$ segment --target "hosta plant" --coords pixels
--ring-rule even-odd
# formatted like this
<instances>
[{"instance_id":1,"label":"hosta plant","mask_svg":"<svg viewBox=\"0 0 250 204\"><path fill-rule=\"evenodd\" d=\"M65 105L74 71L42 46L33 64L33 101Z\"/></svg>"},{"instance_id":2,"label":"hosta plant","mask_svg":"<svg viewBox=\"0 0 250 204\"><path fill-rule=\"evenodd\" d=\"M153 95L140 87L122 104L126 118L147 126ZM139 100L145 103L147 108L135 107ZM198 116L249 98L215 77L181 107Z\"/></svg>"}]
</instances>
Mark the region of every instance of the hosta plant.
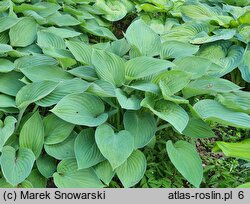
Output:
<instances>
[{"instance_id":1,"label":"hosta plant","mask_svg":"<svg viewBox=\"0 0 250 204\"><path fill-rule=\"evenodd\" d=\"M133 187L142 179L147 167L147 162L142 149L157 138L157 131L162 130L167 135L172 132L184 139L178 140L169 136L166 142L166 152L174 166L192 186L199 187L203 178L202 160L195 147L195 139L216 137L209 124L214 123L246 129L250 129L250 108L249 104L250 94L247 89L250 78L249 50L250 16L250 2L246 0L239 4L235 1L186 1L164 0L160 1L66 0L54 1L26 0L2 0L0 4L0 143L1 187L45 187L51 179L57 187L63 188L80 187L108 187L113 178L118 178L124 187ZM120 20L132 13L139 14L124 32L124 37L119 39L111 32L113 22ZM243 156L239 156L232 145L217 143L218 147L228 156L234 156L249 160L249 150L243 151ZM249 142L237 144L247 146ZM233 155L229 154L227 150L233 151ZM240 86L242 81L246 88Z\"/></svg>"}]
</instances>

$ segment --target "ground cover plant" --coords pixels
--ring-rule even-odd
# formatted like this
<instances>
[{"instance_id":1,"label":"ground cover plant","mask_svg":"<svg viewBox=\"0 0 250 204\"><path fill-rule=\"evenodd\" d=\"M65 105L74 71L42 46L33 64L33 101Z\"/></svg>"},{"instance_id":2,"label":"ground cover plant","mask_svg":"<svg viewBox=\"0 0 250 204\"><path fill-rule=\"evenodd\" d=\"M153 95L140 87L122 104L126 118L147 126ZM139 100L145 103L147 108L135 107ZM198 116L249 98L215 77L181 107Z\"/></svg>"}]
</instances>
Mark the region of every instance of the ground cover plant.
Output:
<instances>
[{"instance_id":1,"label":"ground cover plant","mask_svg":"<svg viewBox=\"0 0 250 204\"><path fill-rule=\"evenodd\" d=\"M0 165L0 187L57 187L61 188L110 187L250 187L249 165L250 157L250 94L249 90L250 74L250 0L159 0L118 1L110 0L1 0L0 5Z\"/></svg>"}]
</instances>

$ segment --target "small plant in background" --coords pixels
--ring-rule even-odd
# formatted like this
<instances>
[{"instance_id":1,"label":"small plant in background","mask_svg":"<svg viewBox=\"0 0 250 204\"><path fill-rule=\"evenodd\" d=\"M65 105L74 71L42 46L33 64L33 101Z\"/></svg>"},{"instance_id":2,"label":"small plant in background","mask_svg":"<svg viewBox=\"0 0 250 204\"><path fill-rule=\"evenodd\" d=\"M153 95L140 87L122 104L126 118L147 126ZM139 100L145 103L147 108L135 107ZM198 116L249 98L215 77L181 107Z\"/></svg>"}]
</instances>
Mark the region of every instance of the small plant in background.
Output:
<instances>
[{"instance_id":1,"label":"small plant in background","mask_svg":"<svg viewBox=\"0 0 250 204\"><path fill-rule=\"evenodd\" d=\"M248 187L249 177L250 143L249 134L250 124L249 85L250 79L249 46L250 20L249 1L199 1L193 0L181 1L169 0L153 1L73 0L47 1L33 0L29 1L3 0L0 4L0 134L1 170L0 187L57 187L61 188L124 187L235 187L241 184Z\"/></svg>"}]
</instances>

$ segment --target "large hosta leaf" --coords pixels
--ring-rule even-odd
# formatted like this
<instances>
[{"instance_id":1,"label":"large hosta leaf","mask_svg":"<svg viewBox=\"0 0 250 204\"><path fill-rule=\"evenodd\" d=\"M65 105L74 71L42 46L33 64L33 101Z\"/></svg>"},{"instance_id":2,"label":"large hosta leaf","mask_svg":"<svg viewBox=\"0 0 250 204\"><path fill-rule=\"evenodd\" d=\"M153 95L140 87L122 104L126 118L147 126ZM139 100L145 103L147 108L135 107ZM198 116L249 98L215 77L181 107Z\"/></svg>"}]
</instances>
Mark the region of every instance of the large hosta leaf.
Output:
<instances>
[{"instance_id":1,"label":"large hosta leaf","mask_svg":"<svg viewBox=\"0 0 250 204\"><path fill-rule=\"evenodd\" d=\"M155 102L150 98L146 98L142 101L141 105L148 108L156 115L160 118L168 122L172 125L173 125L175 129L181 133L184 130L188 123L189 119L189 117L186 111L180 106L172 102L163 100L158 100L160 101Z\"/></svg>"},{"instance_id":2,"label":"large hosta leaf","mask_svg":"<svg viewBox=\"0 0 250 204\"><path fill-rule=\"evenodd\" d=\"M174 144L169 140L166 144L167 151L170 159L176 168L190 183L196 187L199 187L203 177L202 161L194 146L187 142L182 140L178 141Z\"/></svg>"},{"instance_id":3,"label":"large hosta leaf","mask_svg":"<svg viewBox=\"0 0 250 204\"><path fill-rule=\"evenodd\" d=\"M49 47L61 49L65 49L66 47L64 40L59 36L49 32L45 32L41 31L39 33L38 31L37 38L37 44L42 48L47 47L47 48Z\"/></svg>"},{"instance_id":4,"label":"large hosta leaf","mask_svg":"<svg viewBox=\"0 0 250 204\"><path fill-rule=\"evenodd\" d=\"M5 146L2 151L1 160L1 169L4 176L8 183L12 184L14 186L24 181L29 175L32 169L35 160L35 156L34 155L30 149L22 148L19 149L17 153L13 147L7 146Z\"/></svg>"},{"instance_id":5,"label":"large hosta leaf","mask_svg":"<svg viewBox=\"0 0 250 204\"><path fill-rule=\"evenodd\" d=\"M6 30L7 30L13 26L17 23L18 23L20 19L19 19L15 17L9 16L4 16L6 17L1 17L0 20L0 33L1 33Z\"/></svg>"},{"instance_id":6,"label":"large hosta leaf","mask_svg":"<svg viewBox=\"0 0 250 204\"><path fill-rule=\"evenodd\" d=\"M104 160L105 160L97 146L97 145L95 141L95 133L93 129L83 129L78 135L75 141L74 149L78 166L78 169L83 169L91 167L95 165Z\"/></svg>"},{"instance_id":7,"label":"large hosta leaf","mask_svg":"<svg viewBox=\"0 0 250 204\"><path fill-rule=\"evenodd\" d=\"M14 65L11 61L4 59L0 59L0 73L6 73L12 71L14 69Z\"/></svg>"},{"instance_id":8,"label":"large hosta leaf","mask_svg":"<svg viewBox=\"0 0 250 204\"><path fill-rule=\"evenodd\" d=\"M51 111L52 112L60 118L68 122L73 123L71 124L83 125L91 127L97 126L103 123L107 120L108 116L104 111L104 105L102 101L98 97L93 95L89 93L82 93L80 94L71 94L66 96L61 100L58 103Z\"/></svg>"},{"instance_id":9,"label":"large hosta leaf","mask_svg":"<svg viewBox=\"0 0 250 204\"><path fill-rule=\"evenodd\" d=\"M49 178L52 177L53 173L56 171L57 161L57 160L53 158L46 154L45 155L41 155L36 161L36 164L39 171L45 178Z\"/></svg>"},{"instance_id":10,"label":"large hosta leaf","mask_svg":"<svg viewBox=\"0 0 250 204\"><path fill-rule=\"evenodd\" d=\"M149 57L143 56L142 57L138 57L130 60L126 63L126 79L131 80L138 79L156 74L162 71L174 66L174 64L169 61L165 60L157 59Z\"/></svg>"},{"instance_id":11,"label":"large hosta leaf","mask_svg":"<svg viewBox=\"0 0 250 204\"><path fill-rule=\"evenodd\" d=\"M29 17L23 17L18 23L11 28L9 34L10 38L10 42L12 46L25 47L33 43L36 38L37 32L37 24L35 20L33 18Z\"/></svg>"},{"instance_id":12,"label":"large hosta leaf","mask_svg":"<svg viewBox=\"0 0 250 204\"><path fill-rule=\"evenodd\" d=\"M222 105L218 102L210 99L206 99L200 101L194 105L194 110L198 113L201 118L206 120L220 123L226 125L228 125L236 127L250 129L250 117L247 113L238 112L228 109Z\"/></svg>"},{"instance_id":13,"label":"large hosta leaf","mask_svg":"<svg viewBox=\"0 0 250 204\"><path fill-rule=\"evenodd\" d=\"M121 89L116 89L115 91L117 99L119 103L123 109L132 110L138 110L142 107L141 106L140 104L142 99L140 98L136 95L131 95L130 97L126 96L126 93Z\"/></svg>"},{"instance_id":14,"label":"large hosta leaf","mask_svg":"<svg viewBox=\"0 0 250 204\"><path fill-rule=\"evenodd\" d=\"M227 157L234 157L242 159L249 161L250 161L250 139L247 139L240 142L234 143L219 141L216 142L216 145L214 149L217 151L221 150Z\"/></svg>"},{"instance_id":15,"label":"large hosta leaf","mask_svg":"<svg viewBox=\"0 0 250 204\"><path fill-rule=\"evenodd\" d=\"M113 170L111 165L110 164L106 159L105 161L101 162L95 166L94 165L94 170L99 179L101 179L106 185L110 185L109 184L114 176L115 175L115 171Z\"/></svg>"},{"instance_id":16,"label":"large hosta leaf","mask_svg":"<svg viewBox=\"0 0 250 204\"><path fill-rule=\"evenodd\" d=\"M57 172L53 174L54 181L56 186L60 188L100 188L104 186L98 178L93 169L89 168L90 169L84 169L78 170L77 163L75 159L65 159L60 162L57 167Z\"/></svg>"},{"instance_id":17,"label":"large hosta leaf","mask_svg":"<svg viewBox=\"0 0 250 204\"><path fill-rule=\"evenodd\" d=\"M146 170L147 164L146 158L142 152L138 150L135 150L122 165L117 168L116 171L118 177L122 183L125 188L128 188L133 186L139 182L142 178L143 177Z\"/></svg>"},{"instance_id":18,"label":"large hosta leaf","mask_svg":"<svg viewBox=\"0 0 250 204\"><path fill-rule=\"evenodd\" d=\"M69 136L72 131L74 127L74 125L63 120L59 118L53 114L50 114L44 118L43 123L44 121L45 135L45 144L55 144L59 143L63 141Z\"/></svg>"},{"instance_id":19,"label":"large hosta leaf","mask_svg":"<svg viewBox=\"0 0 250 204\"><path fill-rule=\"evenodd\" d=\"M28 148L31 149L36 157L37 158L38 158L42 150L44 142L44 127L43 122L40 115L38 111L37 111L26 121L21 130L20 133L19 139L20 147Z\"/></svg>"},{"instance_id":20,"label":"large hosta leaf","mask_svg":"<svg viewBox=\"0 0 250 204\"><path fill-rule=\"evenodd\" d=\"M123 121L124 123L125 130L129 131L134 137L134 144L135 148L141 148L148 144L155 134L156 130L156 121L153 115L148 112L143 112L127 111L124 115Z\"/></svg>"},{"instance_id":21,"label":"large hosta leaf","mask_svg":"<svg viewBox=\"0 0 250 204\"><path fill-rule=\"evenodd\" d=\"M3 147L7 141L14 132L15 128L15 123L17 122L15 118L11 116L7 116L4 121L3 123L1 119L0 122L0 152L1 152Z\"/></svg>"},{"instance_id":22,"label":"large hosta leaf","mask_svg":"<svg viewBox=\"0 0 250 204\"><path fill-rule=\"evenodd\" d=\"M137 20L133 22L128 28L125 35L126 38L130 44L136 46L142 55L147 56L154 56L159 54L160 52L161 46L160 37L145 23L141 20Z\"/></svg>"},{"instance_id":23,"label":"large hosta leaf","mask_svg":"<svg viewBox=\"0 0 250 204\"><path fill-rule=\"evenodd\" d=\"M123 130L117 133L114 133L113 129L109 126L105 124L103 124L96 129L95 136L96 143L102 154L110 163L113 169L114 169L121 165L129 156L132 152L134 148L134 139L130 132Z\"/></svg>"},{"instance_id":24,"label":"large hosta leaf","mask_svg":"<svg viewBox=\"0 0 250 204\"><path fill-rule=\"evenodd\" d=\"M116 55L112 53L104 51L96 50L94 50L92 54L92 62L95 67L97 73L100 78L104 80L109 82L118 87L122 85L124 81L125 77L125 63L123 59Z\"/></svg>"},{"instance_id":25,"label":"large hosta leaf","mask_svg":"<svg viewBox=\"0 0 250 204\"><path fill-rule=\"evenodd\" d=\"M245 52L243 60L239 67L239 68L241 72L242 77L246 82L250 83L250 49Z\"/></svg>"}]
</instances>

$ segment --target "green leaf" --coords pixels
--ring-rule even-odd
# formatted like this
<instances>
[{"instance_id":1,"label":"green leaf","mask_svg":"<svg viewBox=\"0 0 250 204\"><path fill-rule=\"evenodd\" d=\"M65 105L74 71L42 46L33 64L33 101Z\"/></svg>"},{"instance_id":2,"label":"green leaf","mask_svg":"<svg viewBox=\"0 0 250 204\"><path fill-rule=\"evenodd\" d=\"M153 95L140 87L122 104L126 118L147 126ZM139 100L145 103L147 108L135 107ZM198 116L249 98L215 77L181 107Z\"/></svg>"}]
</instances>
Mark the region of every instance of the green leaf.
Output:
<instances>
[{"instance_id":1,"label":"green leaf","mask_svg":"<svg viewBox=\"0 0 250 204\"><path fill-rule=\"evenodd\" d=\"M146 158L142 152L138 150L135 150L128 158L123 164L116 169L116 173L118 177L122 183L125 188L128 188L133 186L139 182L143 177L146 170L147 164Z\"/></svg>"},{"instance_id":2,"label":"green leaf","mask_svg":"<svg viewBox=\"0 0 250 204\"><path fill-rule=\"evenodd\" d=\"M69 49L74 56L76 60L84 64L90 65L92 64L91 62L92 48L88 45L83 42L70 41L66 41L66 44Z\"/></svg>"},{"instance_id":3,"label":"green leaf","mask_svg":"<svg viewBox=\"0 0 250 204\"><path fill-rule=\"evenodd\" d=\"M17 93L16 98L16 103L18 108L21 109L25 109L28 105L37 101L43 98L49 94L57 87L58 83L49 81L40 81L42 82L37 82L29 84L25 86Z\"/></svg>"},{"instance_id":4,"label":"green leaf","mask_svg":"<svg viewBox=\"0 0 250 204\"><path fill-rule=\"evenodd\" d=\"M24 86L24 83L19 80L24 76L22 74L14 71L11 72L0 74L0 92L11 96L16 96L17 92Z\"/></svg>"},{"instance_id":5,"label":"green leaf","mask_svg":"<svg viewBox=\"0 0 250 204\"><path fill-rule=\"evenodd\" d=\"M191 56L198 52L199 48L199 46L193 45L192 44L178 41L167 41L162 44L161 52L160 54L161 58L166 59L176 58L180 58L188 56Z\"/></svg>"},{"instance_id":6,"label":"green leaf","mask_svg":"<svg viewBox=\"0 0 250 204\"><path fill-rule=\"evenodd\" d=\"M189 97L205 94L215 95L217 93L226 93L239 90L241 87L225 79L215 77L205 76L189 83L182 91L186 99L187 98L191 98Z\"/></svg>"},{"instance_id":7,"label":"green leaf","mask_svg":"<svg viewBox=\"0 0 250 204\"><path fill-rule=\"evenodd\" d=\"M64 120L73 124L89 126L89 127L93 127L98 126L103 123L107 120L108 116L104 111L104 105L102 101L98 97L93 95L89 93L82 93L80 94L71 94L66 96L61 100L58 103L51 111L52 112L60 118Z\"/></svg>"},{"instance_id":8,"label":"green leaf","mask_svg":"<svg viewBox=\"0 0 250 204\"><path fill-rule=\"evenodd\" d=\"M37 24L35 20L33 18L29 17L23 17L17 24L12 27L11 28L9 33L10 39L10 43L12 46L19 47L25 47L31 44L35 41L37 33Z\"/></svg>"},{"instance_id":9,"label":"green leaf","mask_svg":"<svg viewBox=\"0 0 250 204\"><path fill-rule=\"evenodd\" d=\"M180 106L172 102L163 100L160 100L156 102L154 101L150 98L146 98L142 101L141 105L145 107L150 109L155 115L164 120L168 122L172 125L173 125L175 129L181 133L186 127L188 123L189 119L189 117L186 111Z\"/></svg>"},{"instance_id":10,"label":"green leaf","mask_svg":"<svg viewBox=\"0 0 250 204\"><path fill-rule=\"evenodd\" d=\"M52 33L40 31L37 34L37 43L39 47L44 48L48 48L53 47L51 48L65 49L66 47L64 40L59 36Z\"/></svg>"},{"instance_id":11,"label":"green leaf","mask_svg":"<svg viewBox=\"0 0 250 204\"><path fill-rule=\"evenodd\" d=\"M39 169L33 169L30 174L26 180L30 182L32 184L33 188L46 188L47 183L47 179L41 175L41 173L37 170Z\"/></svg>"},{"instance_id":12,"label":"green leaf","mask_svg":"<svg viewBox=\"0 0 250 204\"><path fill-rule=\"evenodd\" d=\"M247 11L247 12L243 14L243 15L238 18L238 22L241 24L245 24L243 23L249 24L250 20L250 11Z\"/></svg>"},{"instance_id":13,"label":"green leaf","mask_svg":"<svg viewBox=\"0 0 250 204\"><path fill-rule=\"evenodd\" d=\"M1 17L0 20L0 33L2 33L4 31L9 29L19 22L20 19L19 19L15 17L9 16L4 16L6 17Z\"/></svg>"},{"instance_id":14,"label":"green leaf","mask_svg":"<svg viewBox=\"0 0 250 204\"><path fill-rule=\"evenodd\" d=\"M93 81L97 80L98 77L97 76L95 69L91 67L87 66L80 66L78 67L77 67L68 71L71 74L78 77L88 81Z\"/></svg>"},{"instance_id":15,"label":"green leaf","mask_svg":"<svg viewBox=\"0 0 250 204\"><path fill-rule=\"evenodd\" d=\"M139 110L141 107L140 102L141 104L142 99L137 96L138 95L132 95L129 97L127 97L125 92L121 89L117 88L115 91L117 99L119 103L123 109L132 110Z\"/></svg>"},{"instance_id":16,"label":"green leaf","mask_svg":"<svg viewBox=\"0 0 250 204\"><path fill-rule=\"evenodd\" d=\"M97 96L104 97L116 97L115 88L116 87L112 84L106 81L100 80L96 80L95 82L91 83L88 89L87 88L87 92L89 92Z\"/></svg>"},{"instance_id":17,"label":"green leaf","mask_svg":"<svg viewBox=\"0 0 250 204\"><path fill-rule=\"evenodd\" d=\"M80 23L77 19L70 15L67 14L63 15L53 15L48 17L49 24L50 23L54 25L56 25L60 27L67 26L74 26L80 24Z\"/></svg>"},{"instance_id":18,"label":"green leaf","mask_svg":"<svg viewBox=\"0 0 250 204\"><path fill-rule=\"evenodd\" d=\"M183 131L183 134L189 137L194 138L209 138L216 137L213 131L208 124L203 121L203 120L196 118L191 118L187 126Z\"/></svg>"},{"instance_id":19,"label":"green leaf","mask_svg":"<svg viewBox=\"0 0 250 204\"><path fill-rule=\"evenodd\" d=\"M89 168L90 169L84 169L78 170L77 165L77 163L75 159L65 159L60 162L57 167L57 172L53 174L53 178L56 186L59 188L99 188L103 187L103 185L96 175L93 169Z\"/></svg>"},{"instance_id":20,"label":"green leaf","mask_svg":"<svg viewBox=\"0 0 250 204\"><path fill-rule=\"evenodd\" d=\"M198 188L202 180L203 176L202 161L194 146L189 143L185 141L177 141L174 145L170 139L166 144L167 152L171 161L179 172L193 185Z\"/></svg>"},{"instance_id":21,"label":"green leaf","mask_svg":"<svg viewBox=\"0 0 250 204\"><path fill-rule=\"evenodd\" d=\"M62 38L71 38L81 35L81 33L80 32L76 32L76 31L65 28L59 28L51 26L51 27L46 28L41 31L45 31L56 35L61 37Z\"/></svg>"},{"instance_id":22,"label":"green leaf","mask_svg":"<svg viewBox=\"0 0 250 204\"><path fill-rule=\"evenodd\" d=\"M143 56L149 56L149 57L158 55L160 54L161 46L161 41L159 35L158 35L145 23L141 20L137 20L132 23L131 23L126 32L125 36L129 43L130 44L138 48L140 52Z\"/></svg>"},{"instance_id":23,"label":"green leaf","mask_svg":"<svg viewBox=\"0 0 250 204\"><path fill-rule=\"evenodd\" d=\"M153 115L148 112L142 112L128 111L124 113L123 121L125 130L129 131L134 138L134 145L135 149L140 148L141 148L147 145L153 137L155 135L157 127L156 126L156 121Z\"/></svg>"},{"instance_id":24,"label":"green leaf","mask_svg":"<svg viewBox=\"0 0 250 204\"><path fill-rule=\"evenodd\" d=\"M250 182L249 182L242 184L237 187L238 188L250 188Z\"/></svg>"},{"instance_id":25,"label":"green leaf","mask_svg":"<svg viewBox=\"0 0 250 204\"><path fill-rule=\"evenodd\" d=\"M113 169L114 169L121 165L129 156L132 152L134 148L134 139L132 135L127 131L123 130L117 133L114 133L113 129L109 126L105 124L101 125L102 126L97 127L95 134L95 139L98 147L102 154L110 163Z\"/></svg>"},{"instance_id":26,"label":"green leaf","mask_svg":"<svg viewBox=\"0 0 250 204\"><path fill-rule=\"evenodd\" d=\"M113 53L121 57L125 55L130 50L130 46L125 38L123 38L112 42L111 45L111 49Z\"/></svg>"},{"instance_id":27,"label":"green leaf","mask_svg":"<svg viewBox=\"0 0 250 204\"><path fill-rule=\"evenodd\" d=\"M72 132L71 135L66 138L63 142L51 145L46 145L45 143L44 147L47 154L57 159L57 160L61 160L71 158L75 158L74 148L74 144L76 136L76 133L74 132Z\"/></svg>"},{"instance_id":28,"label":"green leaf","mask_svg":"<svg viewBox=\"0 0 250 204\"><path fill-rule=\"evenodd\" d=\"M57 161L57 160L53 158L48 155L40 155L40 157L36 160L36 164L39 171L45 178L49 178L52 177L53 173L56 171Z\"/></svg>"},{"instance_id":29,"label":"green leaf","mask_svg":"<svg viewBox=\"0 0 250 204\"><path fill-rule=\"evenodd\" d=\"M110 185L109 184L114 176L115 175L115 171L113 171L112 167L108 161L106 160L102 162L101 162L95 166L94 165L94 170L99 179L101 179L106 185Z\"/></svg>"},{"instance_id":30,"label":"green leaf","mask_svg":"<svg viewBox=\"0 0 250 204\"><path fill-rule=\"evenodd\" d=\"M43 122L40 115L38 111L37 111L26 121L21 130L20 133L19 139L20 147L28 148L31 149L36 157L37 158L38 158L42 150L44 142L44 129Z\"/></svg>"},{"instance_id":31,"label":"green leaf","mask_svg":"<svg viewBox=\"0 0 250 204\"><path fill-rule=\"evenodd\" d=\"M15 67L14 68L14 64L10 61L5 59L0 59L0 73L4 73L12 71Z\"/></svg>"},{"instance_id":32,"label":"green leaf","mask_svg":"<svg viewBox=\"0 0 250 204\"><path fill-rule=\"evenodd\" d=\"M244 55L243 60L239 67L239 69L241 73L242 77L246 82L250 83L250 49L248 50L244 53Z\"/></svg>"},{"instance_id":33,"label":"green leaf","mask_svg":"<svg viewBox=\"0 0 250 204\"><path fill-rule=\"evenodd\" d=\"M30 149L22 148L20 148L17 153L14 148L9 146L5 146L2 150L1 161L1 166L2 172L7 182L14 186L24 181L29 175L32 169L35 160L35 156L34 155Z\"/></svg>"},{"instance_id":34,"label":"green leaf","mask_svg":"<svg viewBox=\"0 0 250 204\"><path fill-rule=\"evenodd\" d=\"M139 79L145 77L151 76L152 75L157 74L162 71L166 70L170 67L173 67L174 65L172 62L165 60L142 56L143 57L137 57L130 60L126 63L126 79L130 80Z\"/></svg>"},{"instance_id":35,"label":"green leaf","mask_svg":"<svg viewBox=\"0 0 250 204\"><path fill-rule=\"evenodd\" d=\"M100 50L94 50L92 54L92 62L95 67L96 72L99 77L104 80L118 87L122 85L125 79L125 63L123 59L116 55L112 53Z\"/></svg>"},{"instance_id":36,"label":"green leaf","mask_svg":"<svg viewBox=\"0 0 250 204\"><path fill-rule=\"evenodd\" d=\"M217 148L218 148L226 155L224 156L230 157L234 157L245 160L250 161L250 139L246 139L244 140L236 143L228 142L217 141L216 144Z\"/></svg>"},{"instance_id":37,"label":"green leaf","mask_svg":"<svg viewBox=\"0 0 250 204\"><path fill-rule=\"evenodd\" d=\"M62 120L53 114L50 114L44 118L43 123L44 121L45 135L45 144L56 144L61 142L65 140L70 134L73 131L74 125L63 120Z\"/></svg>"},{"instance_id":38,"label":"green leaf","mask_svg":"<svg viewBox=\"0 0 250 204\"><path fill-rule=\"evenodd\" d=\"M229 125L235 127L249 129L250 127L250 117L247 113L238 112L228 109L222 105L218 102L210 99L206 99L198 102L194 105L194 109L201 118L206 120L220 123L224 125Z\"/></svg>"},{"instance_id":39,"label":"green leaf","mask_svg":"<svg viewBox=\"0 0 250 204\"><path fill-rule=\"evenodd\" d=\"M74 148L77 162L78 168L79 169L83 169L91 167L99 163L104 160L105 160L97 146L97 145L95 141L95 134L94 130L89 128L90 129L85 129L80 132L77 137L75 141Z\"/></svg>"},{"instance_id":40,"label":"green leaf","mask_svg":"<svg viewBox=\"0 0 250 204\"><path fill-rule=\"evenodd\" d=\"M4 121L4 124L1 119L0 122L0 152L1 152L3 147L7 141L11 136L14 133L15 129L15 123L18 121L12 116L7 116Z\"/></svg>"}]
</instances>

